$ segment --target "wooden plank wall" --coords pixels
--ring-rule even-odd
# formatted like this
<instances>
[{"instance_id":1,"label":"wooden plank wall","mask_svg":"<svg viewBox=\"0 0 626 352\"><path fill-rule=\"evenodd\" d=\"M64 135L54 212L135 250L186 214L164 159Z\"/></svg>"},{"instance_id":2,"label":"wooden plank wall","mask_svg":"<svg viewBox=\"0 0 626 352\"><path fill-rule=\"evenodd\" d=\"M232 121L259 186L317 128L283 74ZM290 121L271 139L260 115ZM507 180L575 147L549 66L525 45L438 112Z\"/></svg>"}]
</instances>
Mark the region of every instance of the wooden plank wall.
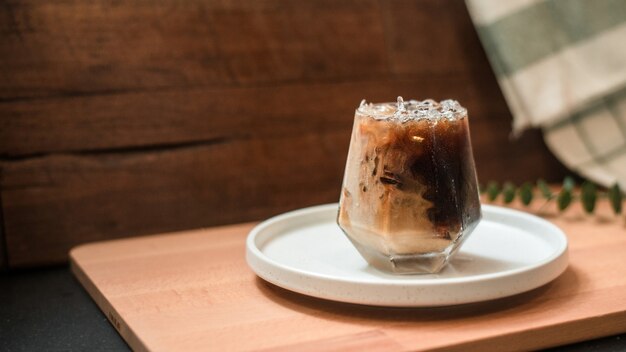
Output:
<instances>
[{"instance_id":1,"label":"wooden plank wall","mask_svg":"<svg viewBox=\"0 0 626 352\"><path fill-rule=\"evenodd\" d=\"M69 248L82 242L262 219L290 209L337 200L354 110L360 100L389 101L399 95L418 98L456 98L469 109L479 178L520 181L542 177L558 181L566 171L549 153L536 130L517 140L509 140L511 117L461 0L352 1L348 0L247 0L62 1L6 0L0 8L0 198L4 224L5 262L10 268L64 262Z\"/></svg>"}]
</instances>

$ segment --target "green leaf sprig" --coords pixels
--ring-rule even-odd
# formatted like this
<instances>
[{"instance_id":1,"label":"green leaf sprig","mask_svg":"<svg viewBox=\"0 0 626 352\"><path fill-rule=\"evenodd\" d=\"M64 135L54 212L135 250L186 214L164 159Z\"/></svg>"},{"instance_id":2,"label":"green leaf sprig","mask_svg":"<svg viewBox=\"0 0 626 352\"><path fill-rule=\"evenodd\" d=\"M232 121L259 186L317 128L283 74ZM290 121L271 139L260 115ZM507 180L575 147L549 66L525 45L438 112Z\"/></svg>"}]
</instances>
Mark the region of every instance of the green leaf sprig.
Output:
<instances>
[{"instance_id":1,"label":"green leaf sprig","mask_svg":"<svg viewBox=\"0 0 626 352\"><path fill-rule=\"evenodd\" d=\"M544 179L540 179L534 184L527 182L523 183L519 187L511 182L506 182L501 185L495 181L489 181L485 187L480 186L480 192L485 195L488 201L493 202L501 195L504 203L509 205L517 196L524 206L529 206L536 197L535 186L538 191L538 195L547 202L556 201L559 211L565 211L575 200L580 200L585 211L590 214L594 212L596 205L598 199L605 198L609 200L611 207L616 215L622 213L622 205L624 198L622 191L617 183L605 191L599 190L596 184L585 180L580 186L580 190L576 193L576 183L573 177L569 176L564 179L561 189L555 193Z\"/></svg>"}]
</instances>

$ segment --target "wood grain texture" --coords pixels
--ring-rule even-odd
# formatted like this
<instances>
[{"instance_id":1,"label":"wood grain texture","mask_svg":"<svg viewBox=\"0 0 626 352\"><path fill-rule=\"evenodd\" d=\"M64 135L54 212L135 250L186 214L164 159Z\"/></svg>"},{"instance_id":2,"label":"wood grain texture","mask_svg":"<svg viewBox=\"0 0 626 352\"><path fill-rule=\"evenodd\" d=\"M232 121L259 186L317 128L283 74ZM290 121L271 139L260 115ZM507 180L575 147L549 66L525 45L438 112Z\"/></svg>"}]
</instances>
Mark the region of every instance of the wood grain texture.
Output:
<instances>
[{"instance_id":1,"label":"wood grain texture","mask_svg":"<svg viewBox=\"0 0 626 352\"><path fill-rule=\"evenodd\" d=\"M408 96L442 98L455 97L469 108L474 120L484 120L491 128L475 128L497 136L505 149L509 146L510 115L481 47L463 3L458 1L412 0L396 4L373 1L338 1L316 0L301 4L280 0L256 2L174 1L112 3L102 0L89 3L74 1L43 3L23 0L7 2L3 10L7 35L0 38L1 81L0 155L13 158L32 155L118 148L158 146L210 139L216 135L233 134L231 129L277 127L272 115L283 114L304 125L311 116L325 114L330 121L350 119L354 108L363 97L373 101L388 101L400 93ZM538 136L533 136L531 145L537 144ZM546 151L540 143L535 150Z\"/></svg>"},{"instance_id":2,"label":"wood grain texture","mask_svg":"<svg viewBox=\"0 0 626 352\"><path fill-rule=\"evenodd\" d=\"M534 350L619 333L626 331L626 268L622 265L626 242L626 229L623 222L608 219L608 205L603 203L596 217L587 217L578 207L561 216L545 214L566 232L570 242L570 264L566 272L553 282L527 293L493 301L452 307L424 309L397 309L352 305L313 298L281 289L258 278L246 267L244 256L244 239L254 224L248 224L84 245L71 251L72 268L81 282L132 348L139 351L250 350L347 350L360 351L369 345L376 350L414 350L479 351Z\"/></svg>"},{"instance_id":3,"label":"wood grain texture","mask_svg":"<svg viewBox=\"0 0 626 352\"><path fill-rule=\"evenodd\" d=\"M2 205L2 192L0 192L0 271L4 271L4 270L8 269L7 251L5 234L4 223L4 219ZM0 179L2 178L1 169L0 170Z\"/></svg>"},{"instance_id":4,"label":"wood grain texture","mask_svg":"<svg viewBox=\"0 0 626 352\"><path fill-rule=\"evenodd\" d=\"M562 165L548 152L538 131L531 131L515 141L509 138L511 117L462 2L453 0L351 1L312 0L302 3L285 0L243 1L110 1L106 0L46 2L27 0L8 0L0 8L0 90L0 204L5 215L5 233L9 266L14 267L62 262L73 245L96 240L262 219L283 210L337 200L354 110L360 100L389 101L398 96L442 99L453 97L469 108L476 161L480 180L523 181L540 177L556 181L566 173Z\"/></svg>"},{"instance_id":5,"label":"wood grain texture","mask_svg":"<svg viewBox=\"0 0 626 352\"><path fill-rule=\"evenodd\" d=\"M323 135L302 133L296 136L274 138L273 140L250 138L240 141L225 140L209 145L146 154L58 156L23 163L6 177L4 198L7 233L21 233L21 236L7 236L10 266L21 266L37 258L41 262L62 261L66 252L50 250L56 248L69 248L77 242L81 242L156 232L162 229L179 230L191 225L198 227L214 224L235 222L240 218L259 218L297 207L302 203L314 204L336 197L334 188L340 188L341 170L345 161L343 155L334 152L337 143L347 149L347 142L332 132ZM50 171L44 175L31 171L43 168ZM64 235L70 231L81 235L77 238ZM56 224L52 228L45 224ZM323 168L329 172L319 172Z\"/></svg>"},{"instance_id":6,"label":"wood grain texture","mask_svg":"<svg viewBox=\"0 0 626 352\"><path fill-rule=\"evenodd\" d=\"M362 79L386 74L388 64L385 51L371 49L385 47L384 35L379 5L375 0L360 1L350 0L314 0L303 3L281 0L247 1L185 1L163 0L151 2L135 1L120 3L103 0L86 3L77 0L48 3L25 0L9 0L3 8L3 32L7 33L0 43L0 52L4 53L2 69L7 78L0 85L1 98L9 100L48 97L62 97L73 94L86 95L143 90L181 89L186 87L209 86L222 87L300 81L323 81L352 78Z\"/></svg>"}]
</instances>

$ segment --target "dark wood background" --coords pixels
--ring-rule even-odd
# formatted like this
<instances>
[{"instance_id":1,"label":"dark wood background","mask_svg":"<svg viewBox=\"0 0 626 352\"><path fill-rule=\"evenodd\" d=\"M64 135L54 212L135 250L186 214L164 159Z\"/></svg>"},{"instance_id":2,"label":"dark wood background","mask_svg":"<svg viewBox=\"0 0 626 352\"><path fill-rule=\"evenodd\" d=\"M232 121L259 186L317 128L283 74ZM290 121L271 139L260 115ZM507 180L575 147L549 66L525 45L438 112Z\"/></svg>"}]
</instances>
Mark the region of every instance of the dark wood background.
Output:
<instances>
[{"instance_id":1,"label":"dark wood background","mask_svg":"<svg viewBox=\"0 0 626 352\"><path fill-rule=\"evenodd\" d=\"M151 1L77 0L53 1L5 0L0 7L0 189L2 236L0 255L4 267L24 267L65 261L68 248L84 242L262 219L290 209L338 200L354 109L361 99L389 101L400 95L416 98L456 98L469 109L475 155L480 179L523 181L540 177L559 181L567 171L548 152L538 131L529 131L517 140L509 139L511 116L461 0L350 1L346 0Z\"/></svg>"}]
</instances>

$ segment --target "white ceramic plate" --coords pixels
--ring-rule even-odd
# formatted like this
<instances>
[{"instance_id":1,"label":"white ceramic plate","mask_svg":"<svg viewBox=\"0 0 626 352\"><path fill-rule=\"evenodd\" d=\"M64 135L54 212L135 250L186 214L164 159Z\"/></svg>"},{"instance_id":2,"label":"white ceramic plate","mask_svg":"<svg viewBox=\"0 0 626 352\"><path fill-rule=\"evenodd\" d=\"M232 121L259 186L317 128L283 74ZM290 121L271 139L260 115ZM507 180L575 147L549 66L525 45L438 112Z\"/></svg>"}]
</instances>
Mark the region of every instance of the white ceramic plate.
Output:
<instances>
[{"instance_id":1,"label":"white ceramic plate","mask_svg":"<svg viewBox=\"0 0 626 352\"><path fill-rule=\"evenodd\" d=\"M469 303L500 298L531 290L547 283L559 276L567 267L567 238L559 228L545 220L529 214L496 206L482 205L483 219L448 266L437 275L394 275L381 272L367 264L336 224L337 204L328 204L289 212L264 221L253 229L247 239L247 262L254 272L263 279L283 288L315 297L351 303L385 306L410 307L442 306Z\"/></svg>"}]
</instances>

